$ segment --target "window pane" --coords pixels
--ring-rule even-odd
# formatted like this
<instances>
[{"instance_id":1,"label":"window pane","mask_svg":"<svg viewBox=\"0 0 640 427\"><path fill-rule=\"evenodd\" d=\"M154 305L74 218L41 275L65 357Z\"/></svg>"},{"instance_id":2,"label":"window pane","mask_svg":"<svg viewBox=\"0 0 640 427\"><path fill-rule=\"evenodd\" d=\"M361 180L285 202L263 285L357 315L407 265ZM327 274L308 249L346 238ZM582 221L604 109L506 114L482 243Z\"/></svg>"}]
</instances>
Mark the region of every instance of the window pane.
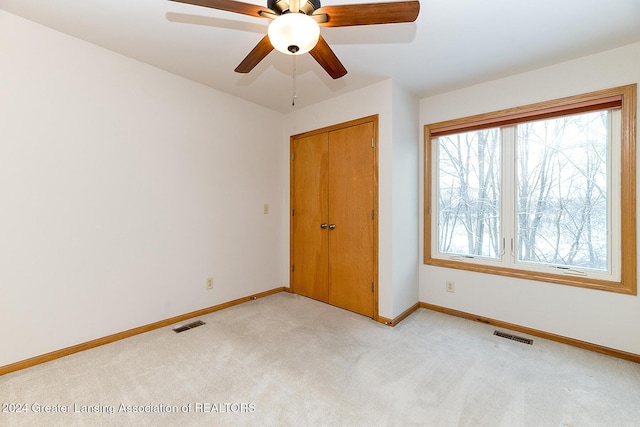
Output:
<instances>
[{"instance_id":1,"label":"window pane","mask_svg":"<svg viewBox=\"0 0 640 427\"><path fill-rule=\"evenodd\" d=\"M438 249L442 253L498 258L500 249L499 238L500 225L499 221L500 203L500 129L489 129L444 136L437 138L438 162L437 182L438 206Z\"/></svg>"},{"instance_id":2,"label":"window pane","mask_svg":"<svg viewBox=\"0 0 640 427\"><path fill-rule=\"evenodd\" d=\"M517 126L517 184L518 188L517 255L518 261L550 264L578 268L584 268L607 271L609 267L609 256L607 231L608 201L608 150L608 110L522 124Z\"/></svg>"}]
</instances>

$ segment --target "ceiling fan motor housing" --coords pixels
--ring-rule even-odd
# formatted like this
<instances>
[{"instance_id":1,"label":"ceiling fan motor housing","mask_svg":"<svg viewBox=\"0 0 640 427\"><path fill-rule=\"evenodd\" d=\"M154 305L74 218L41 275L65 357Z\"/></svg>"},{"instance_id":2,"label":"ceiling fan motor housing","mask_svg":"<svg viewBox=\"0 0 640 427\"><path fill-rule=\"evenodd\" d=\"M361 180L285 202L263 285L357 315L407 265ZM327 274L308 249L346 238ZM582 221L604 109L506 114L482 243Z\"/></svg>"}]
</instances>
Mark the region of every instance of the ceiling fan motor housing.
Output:
<instances>
[{"instance_id":1,"label":"ceiling fan motor housing","mask_svg":"<svg viewBox=\"0 0 640 427\"><path fill-rule=\"evenodd\" d=\"M267 7L272 10L279 14L289 13L289 4L284 0L267 0ZM300 12L308 15L317 10L321 7L320 0L306 0L308 1L301 0L299 8Z\"/></svg>"}]
</instances>

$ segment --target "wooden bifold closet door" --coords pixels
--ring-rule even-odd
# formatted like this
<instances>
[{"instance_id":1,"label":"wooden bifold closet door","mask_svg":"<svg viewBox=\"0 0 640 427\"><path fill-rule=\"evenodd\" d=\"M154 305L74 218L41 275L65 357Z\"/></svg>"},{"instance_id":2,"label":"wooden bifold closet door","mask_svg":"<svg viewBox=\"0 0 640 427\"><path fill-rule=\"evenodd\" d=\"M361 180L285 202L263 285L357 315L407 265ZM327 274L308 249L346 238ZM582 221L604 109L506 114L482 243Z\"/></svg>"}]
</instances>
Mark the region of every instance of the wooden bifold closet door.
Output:
<instances>
[{"instance_id":1,"label":"wooden bifold closet door","mask_svg":"<svg viewBox=\"0 0 640 427\"><path fill-rule=\"evenodd\" d=\"M377 167L375 142L377 125L375 116L321 130L309 132L291 138L291 285L293 292L371 317L376 316L377 236Z\"/></svg>"}]
</instances>

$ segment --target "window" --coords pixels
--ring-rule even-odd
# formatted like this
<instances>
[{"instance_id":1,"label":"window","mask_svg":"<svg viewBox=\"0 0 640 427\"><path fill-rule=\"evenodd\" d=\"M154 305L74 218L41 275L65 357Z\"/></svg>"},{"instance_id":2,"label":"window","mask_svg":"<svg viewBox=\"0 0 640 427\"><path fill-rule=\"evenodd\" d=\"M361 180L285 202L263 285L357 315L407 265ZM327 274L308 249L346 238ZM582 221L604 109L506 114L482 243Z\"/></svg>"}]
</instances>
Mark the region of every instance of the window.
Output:
<instances>
[{"instance_id":1,"label":"window","mask_svg":"<svg viewBox=\"0 0 640 427\"><path fill-rule=\"evenodd\" d=\"M637 294L636 269L635 162L636 84L608 90L425 126L425 264L441 266L632 294Z\"/></svg>"}]
</instances>

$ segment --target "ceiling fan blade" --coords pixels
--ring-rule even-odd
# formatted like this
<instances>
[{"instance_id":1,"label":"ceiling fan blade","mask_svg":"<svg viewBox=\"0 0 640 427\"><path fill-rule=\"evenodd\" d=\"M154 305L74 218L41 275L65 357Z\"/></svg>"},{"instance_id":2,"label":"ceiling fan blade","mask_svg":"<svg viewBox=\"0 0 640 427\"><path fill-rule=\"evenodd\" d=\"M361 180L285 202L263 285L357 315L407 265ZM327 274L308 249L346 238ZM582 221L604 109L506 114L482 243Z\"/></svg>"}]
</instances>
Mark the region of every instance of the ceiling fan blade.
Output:
<instances>
[{"instance_id":1,"label":"ceiling fan blade","mask_svg":"<svg viewBox=\"0 0 640 427\"><path fill-rule=\"evenodd\" d=\"M319 24L322 26L331 27L351 26L411 22L416 21L421 6L418 0L413 1L389 2L382 3L360 4L341 5L320 7L316 13L326 13L329 18L327 22Z\"/></svg>"},{"instance_id":2,"label":"ceiling fan blade","mask_svg":"<svg viewBox=\"0 0 640 427\"><path fill-rule=\"evenodd\" d=\"M236 68L235 71L239 73L248 73L261 61L274 49L267 34L263 38L244 59Z\"/></svg>"},{"instance_id":3,"label":"ceiling fan blade","mask_svg":"<svg viewBox=\"0 0 640 427\"><path fill-rule=\"evenodd\" d=\"M347 71L323 37L320 35L317 45L309 52L311 55L333 79L337 79L347 74Z\"/></svg>"},{"instance_id":4,"label":"ceiling fan blade","mask_svg":"<svg viewBox=\"0 0 640 427\"><path fill-rule=\"evenodd\" d=\"M233 0L169 0L171 1L205 7L226 11L252 16L256 17L260 17L261 13L273 14L273 11L267 8L253 4L245 3Z\"/></svg>"}]
</instances>

